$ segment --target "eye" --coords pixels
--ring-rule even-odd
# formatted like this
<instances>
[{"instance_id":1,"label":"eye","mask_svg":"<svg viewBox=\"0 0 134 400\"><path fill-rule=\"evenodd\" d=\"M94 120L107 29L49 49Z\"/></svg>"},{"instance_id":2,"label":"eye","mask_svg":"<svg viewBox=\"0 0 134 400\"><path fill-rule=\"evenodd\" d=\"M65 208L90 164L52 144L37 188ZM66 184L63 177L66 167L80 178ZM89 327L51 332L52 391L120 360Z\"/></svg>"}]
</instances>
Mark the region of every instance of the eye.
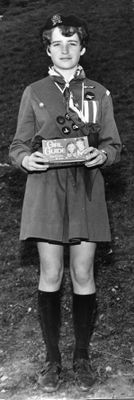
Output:
<instances>
[{"instance_id":1,"label":"eye","mask_svg":"<svg viewBox=\"0 0 134 400\"><path fill-rule=\"evenodd\" d=\"M78 43L76 42L72 42L74 41L70 42L70 45L73 46L78 46Z\"/></svg>"},{"instance_id":2,"label":"eye","mask_svg":"<svg viewBox=\"0 0 134 400\"><path fill-rule=\"evenodd\" d=\"M60 43L59 42L56 42L51 44L53 47L59 47L60 45Z\"/></svg>"}]
</instances>

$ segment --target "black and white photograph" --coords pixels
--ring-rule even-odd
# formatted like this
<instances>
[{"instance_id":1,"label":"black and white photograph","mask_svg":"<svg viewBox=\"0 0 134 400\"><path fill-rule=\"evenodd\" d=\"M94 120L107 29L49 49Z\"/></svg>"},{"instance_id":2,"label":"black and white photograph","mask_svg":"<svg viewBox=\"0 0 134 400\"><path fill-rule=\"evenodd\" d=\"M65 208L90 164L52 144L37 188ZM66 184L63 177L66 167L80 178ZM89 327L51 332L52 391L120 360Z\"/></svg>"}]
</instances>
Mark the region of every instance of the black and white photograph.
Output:
<instances>
[{"instance_id":1,"label":"black and white photograph","mask_svg":"<svg viewBox=\"0 0 134 400\"><path fill-rule=\"evenodd\" d=\"M30 0L0 0L0 244L0 400L43 400L134 399L134 192L134 96L133 92L134 70L134 0Z\"/></svg>"}]
</instances>

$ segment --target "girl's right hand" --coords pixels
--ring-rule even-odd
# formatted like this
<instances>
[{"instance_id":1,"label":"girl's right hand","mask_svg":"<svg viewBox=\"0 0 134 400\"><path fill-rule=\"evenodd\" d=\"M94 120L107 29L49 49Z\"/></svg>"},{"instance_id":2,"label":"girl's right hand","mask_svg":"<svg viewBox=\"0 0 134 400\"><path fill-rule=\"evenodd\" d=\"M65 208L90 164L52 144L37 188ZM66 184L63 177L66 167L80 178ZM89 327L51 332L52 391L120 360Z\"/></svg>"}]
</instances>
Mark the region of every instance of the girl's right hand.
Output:
<instances>
[{"instance_id":1,"label":"girl's right hand","mask_svg":"<svg viewBox=\"0 0 134 400\"><path fill-rule=\"evenodd\" d=\"M46 163L48 160L41 152L37 151L33 153L30 156L28 155L25 156L22 161L22 167L26 169L28 171L45 171L49 168L49 164L46 164Z\"/></svg>"}]
</instances>

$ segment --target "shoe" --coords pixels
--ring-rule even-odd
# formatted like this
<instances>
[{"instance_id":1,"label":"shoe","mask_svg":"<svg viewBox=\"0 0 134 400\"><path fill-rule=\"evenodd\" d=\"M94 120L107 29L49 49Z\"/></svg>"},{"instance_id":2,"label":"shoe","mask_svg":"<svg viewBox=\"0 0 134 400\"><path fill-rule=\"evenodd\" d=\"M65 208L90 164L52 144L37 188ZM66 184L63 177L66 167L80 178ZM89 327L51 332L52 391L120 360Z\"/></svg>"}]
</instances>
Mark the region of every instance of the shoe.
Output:
<instances>
[{"instance_id":1,"label":"shoe","mask_svg":"<svg viewBox=\"0 0 134 400\"><path fill-rule=\"evenodd\" d=\"M73 364L73 368L75 375L75 379L76 383L79 387L81 390L85 391L89 389L95 382L95 376L91 368L91 366L89 362L89 360L81 358L74 360Z\"/></svg>"},{"instance_id":2,"label":"shoe","mask_svg":"<svg viewBox=\"0 0 134 400\"><path fill-rule=\"evenodd\" d=\"M42 387L43 391L51 393L52 392L57 391L60 385L61 381L61 365L57 362L52 362L48 361L46 365L46 368L43 370L42 371L40 376L38 382Z\"/></svg>"}]
</instances>

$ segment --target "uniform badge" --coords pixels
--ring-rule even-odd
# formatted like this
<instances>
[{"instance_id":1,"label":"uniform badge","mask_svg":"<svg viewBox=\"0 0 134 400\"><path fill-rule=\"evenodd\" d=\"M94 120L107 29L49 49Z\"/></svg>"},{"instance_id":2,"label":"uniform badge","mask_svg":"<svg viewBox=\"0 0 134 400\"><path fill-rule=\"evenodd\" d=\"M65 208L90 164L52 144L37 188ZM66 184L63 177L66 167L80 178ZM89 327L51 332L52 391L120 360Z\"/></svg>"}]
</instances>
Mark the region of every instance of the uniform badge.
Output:
<instances>
[{"instance_id":1,"label":"uniform badge","mask_svg":"<svg viewBox=\"0 0 134 400\"><path fill-rule=\"evenodd\" d=\"M40 102L39 105L40 108L43 108L44 107L44 103L42 102Z\"/></svg>"},{"instance_id":2,"label":"uniform badge","mask_svg":"<svg viewBox=\"0 0 134 400\"><path fill-rule=\"evenodd\" d=\"M65 123L65 118L62 116L58 116L57 118L57 122L62 125L63 124Z\"/></svg>"},{"instance_id":3,"label":"uniform badge","mask_svg":"<svg viewBox=\"0 0 134 400\"><path fill-rule=\"evenodd\" d=\"M95 98L95 94L93 92L87 91L89 92L86 92L84 96L84 100L93 100Z\"/></svg>"},{"instance_id":4,"label":"uniform badge","mask_svg":"<svg viewBox=\"0 0 134 400\"><path fill-rule=\"evenodd\" d=\"M53 26L57 25L58 24L62 24L61 16L59 14L55 14L57 15L54 15L51 19Z\"/></svg>"},{"instance_id":5,"label":"uniform badge","mask_svg":"<svg viewBox=\"0 0 134 400\"><path fill-rule=\"evenodd\" d=\"M92 85L84 85L84 88L93 89L96 87Z\"/></svg>"},{"instance_id":6,"label":"uniform badge","mask_svg":"<svg viewBox=\"0 0 134 400\"><path fill-rule=\"evenodd\" d=\"M62 128L62 130L63 134L68 135L69 135L71 131L69 127L66 126Z\"/></svg>"},{"instance_id":7,"label":"uniform badge","mask_svg":"<svg viewBox=\"0 0 134 400\"><path fill-rule=\"evenodd\" d=\"M80 128L75 124L73 122L72 127L73 130L78 130Z\"/></svg>"}]
</instances>

